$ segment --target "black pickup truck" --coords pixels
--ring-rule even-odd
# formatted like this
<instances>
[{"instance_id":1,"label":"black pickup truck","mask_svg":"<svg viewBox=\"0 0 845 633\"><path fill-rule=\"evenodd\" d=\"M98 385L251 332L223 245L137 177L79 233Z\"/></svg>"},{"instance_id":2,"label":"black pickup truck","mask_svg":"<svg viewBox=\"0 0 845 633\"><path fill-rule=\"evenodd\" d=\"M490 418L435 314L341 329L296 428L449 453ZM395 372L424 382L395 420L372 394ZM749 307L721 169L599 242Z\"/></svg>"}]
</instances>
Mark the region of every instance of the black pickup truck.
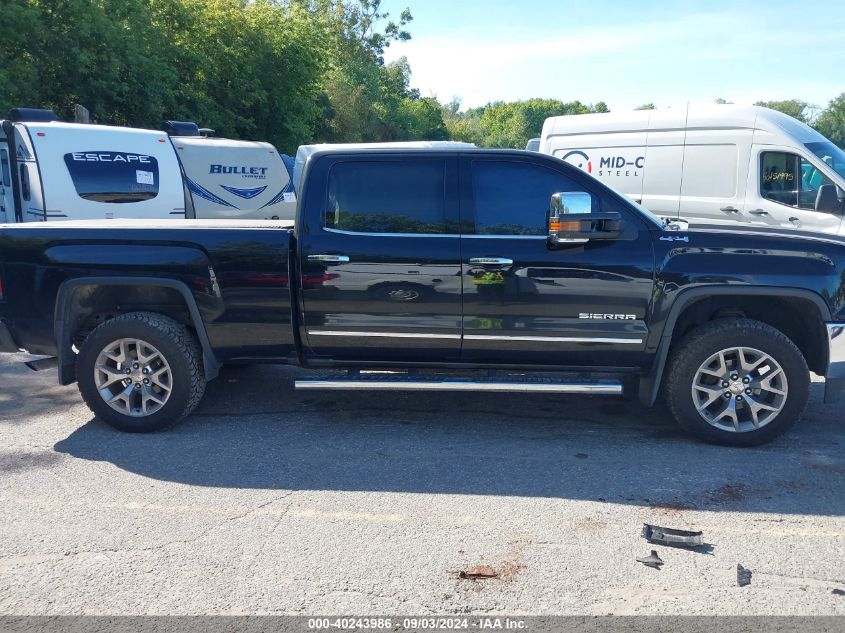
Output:
<instances>
[{"instance_id":1,"label":"black pickup truck","mask_svg":"<svg viewBox=\"0 0 845 633\"><path fill-rule=\"evenodd\" d=\"M306 166L295 225L262 222L136 221L46 223L0 227L0 352L27 351L56 358L61 384L77 381L83 398L98 417L121 430L143 432L164 429L192 411L221 365L229 363L290 363L319 371L295 382L300 389L424 390L613 394L633 389L648 406L662 393L680 426L708 441L749 446L773 439L800 418L808 399L811 371L826 376L825 399L833 402L845 385L845 241L799 233L716 227L695 229L666 225L587 175L557 159L529 152L439 148L406 150L326 150L312 154Z\"/></svg>"}]
</instances>

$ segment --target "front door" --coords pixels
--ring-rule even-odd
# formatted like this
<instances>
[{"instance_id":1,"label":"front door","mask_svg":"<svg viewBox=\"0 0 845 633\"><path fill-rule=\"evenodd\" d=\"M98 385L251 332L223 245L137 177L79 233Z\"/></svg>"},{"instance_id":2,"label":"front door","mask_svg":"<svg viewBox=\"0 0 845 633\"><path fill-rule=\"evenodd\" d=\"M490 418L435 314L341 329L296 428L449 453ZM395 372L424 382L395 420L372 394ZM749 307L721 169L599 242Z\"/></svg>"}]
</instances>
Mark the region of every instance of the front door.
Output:
<instances>
[{"instance_id":1,"label":"front door","mask_svg":"<svg viewBox=\"0 0 845 633\"><path fill-rule=\"evenodd\" d=\"M432 154L412 157L376 153L370 155L320 160L309 173L303 217L299 231L303 317L302 337L312 355L343 361L443 362L459 360L461 341L461 295L460 240L457 234L457 158Z\"/></svg>"},{"instance_id":2,"label":"front door","mask_svg":"<svg viewBox=\"0 0 845 633\"><path fill-rule=\"evenodd\" d=\"M751 171L746 208L747 213L756 218L756 223L775 227L834 233L839 229L842 219L839 214L815 211L815 205L820 185L833 183L812 160L796 153L793 148L780 148L773 146L757 146L755 150L754 166Z\"/></svg>"},{"instance_id":3,"label":"front door","mask_svg":"<svg viewBox=\"0 0 845 633\"><path fill-rule=\"evenodd\" d=\"M475 231L462 237L462 269L464 281L463 361L558 366L635 366L640 363L647 335L646 318L653 287L653 249L645 220L601 185L581 176L578 172L544 158L463 157L461 168L461 214ZM547 245L546 215L553 192L591 192L593 210L620 211L626 228L617 240L596 240L552 250Z\"/></svg>"}]
</instances>

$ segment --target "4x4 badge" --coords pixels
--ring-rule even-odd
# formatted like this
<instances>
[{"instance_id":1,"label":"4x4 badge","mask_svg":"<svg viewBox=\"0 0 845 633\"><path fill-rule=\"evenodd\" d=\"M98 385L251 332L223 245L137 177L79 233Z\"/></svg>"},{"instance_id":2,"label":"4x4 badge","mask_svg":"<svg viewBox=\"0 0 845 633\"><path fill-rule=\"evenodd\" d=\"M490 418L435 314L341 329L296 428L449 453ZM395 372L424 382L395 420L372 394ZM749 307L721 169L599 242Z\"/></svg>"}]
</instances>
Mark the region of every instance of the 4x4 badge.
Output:
<instances>
[{"instance_id":1,"label":"4x4 badge","mask_svg":"<svg viewBox=\"0 0 845 633\"><path fill-rule=\"evenodd\" d=\"M689 236L661 236L659 239L662 241L676 241L689 242Z\"/></svg>"}]
</instances>

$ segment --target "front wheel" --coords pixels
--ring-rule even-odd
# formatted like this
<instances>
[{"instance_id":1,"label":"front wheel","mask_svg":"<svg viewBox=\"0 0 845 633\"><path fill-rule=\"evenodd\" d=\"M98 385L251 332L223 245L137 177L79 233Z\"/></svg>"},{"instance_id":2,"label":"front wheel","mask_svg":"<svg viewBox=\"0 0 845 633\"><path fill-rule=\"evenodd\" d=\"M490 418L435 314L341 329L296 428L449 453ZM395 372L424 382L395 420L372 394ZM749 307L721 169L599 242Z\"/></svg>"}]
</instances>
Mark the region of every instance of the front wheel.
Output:
<instances>
[{"instance_id":1,"label":"front wheel","mask_svg":"<svg viewBox=\"0 0 845 633\"><path fill-rule=\"evenodd\" d=\"M734 446L752 446L770 441L790 428L801 416L808 402L810 381L808 368L802 353L789 338L773 327L752 319L730 318L707 323L686 335L673 350L666 374L666 395L668 406L681 427L708 442Z\"/></svg>"},{"instance_id":2,"label":"front wheel","mask_svg":"<svg viewBox=\"0 0 845 633\"><path fill-rule=\"evenodd\" d=\"M136 312L118 316L99 325L86 337L77 359L77 377L81 395L95 415L117 429L130 432L152 432L162 430L176 423L196 407L204 392L206 383L199 345L186 327L167 317L152 313Z\"/></svg>"}]
</instances>

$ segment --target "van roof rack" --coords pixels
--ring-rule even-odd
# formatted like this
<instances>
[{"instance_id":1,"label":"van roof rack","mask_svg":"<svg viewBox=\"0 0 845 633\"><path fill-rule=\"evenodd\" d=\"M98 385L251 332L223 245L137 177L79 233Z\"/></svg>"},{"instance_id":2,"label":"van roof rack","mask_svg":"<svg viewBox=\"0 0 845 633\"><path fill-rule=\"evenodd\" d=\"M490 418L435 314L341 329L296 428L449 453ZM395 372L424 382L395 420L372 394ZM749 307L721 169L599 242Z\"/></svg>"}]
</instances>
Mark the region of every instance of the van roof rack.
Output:
<instances>
[{"instance_id":1,"label":"van roof rack","mask_svg":"<svg viewBox=\"0 0 845 633\"><path fill-rule=\"evenodd\" d=\"M28 108L14 108L10 110L8 117L12 122L49 122L58 120L57 115L51 110L46 109Z\"/></svg>"},{"instance_id":2,"label":"van roof rack","mask_svg":"<svg viewBox=\"0 0 845 633\"><path fill-rule=\"evenodd\" d=\"M169 120L163 123L163 130L170 136L200 136L200 130L196 122Z\"/></svg>"}]
</instances>

